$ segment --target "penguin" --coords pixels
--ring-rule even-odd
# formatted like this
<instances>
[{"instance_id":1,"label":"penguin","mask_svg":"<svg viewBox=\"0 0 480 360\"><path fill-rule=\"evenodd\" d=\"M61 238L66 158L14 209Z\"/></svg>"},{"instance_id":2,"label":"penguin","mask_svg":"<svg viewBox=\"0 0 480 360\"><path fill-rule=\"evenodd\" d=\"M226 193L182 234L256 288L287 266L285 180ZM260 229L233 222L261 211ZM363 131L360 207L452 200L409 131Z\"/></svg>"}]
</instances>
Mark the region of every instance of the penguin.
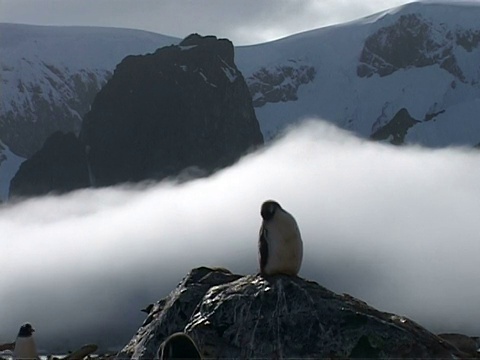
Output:
<instances>
[{"instance_id":1,"label":"penguin","mask_svg":"<svg viewBox=\"0 0 480 360\"><path fill-rule=\"evenodd\" d=\"M160 360L175 359L202 359L199 351L195 343L192 338L188 335L182 332L178 332L169 336L160 346L158 350L156 358Z\"/></svg>"},{"instance_id":2,"label":"penguin","mask_svg":"<svg viewBox=\"0 0 480 360\"><path fill-rule=\"evenodd\" d=\"M260 228L258 245L259 249L259 257L260 273L263 275L274 275L279 274L296 276L300 269L303 256L303 244L300 232L296 221L293 216L282 208L279 203L273 200L268 200L262 204L260 213L263 220Z\"/></svg>"},{"instance_id":3,"label":"penguin","mask_svg":"<svg viewBox=\"0 0 480 360\"><path fill-rule=\"evenodd\" d=\"M35 330L30 323L26 323L21 326L17 337L15 342L15 346L13 352L13 359L39 359L36 346L35 341L33 337L33 333Z\"/></svg>"}]
</instances>

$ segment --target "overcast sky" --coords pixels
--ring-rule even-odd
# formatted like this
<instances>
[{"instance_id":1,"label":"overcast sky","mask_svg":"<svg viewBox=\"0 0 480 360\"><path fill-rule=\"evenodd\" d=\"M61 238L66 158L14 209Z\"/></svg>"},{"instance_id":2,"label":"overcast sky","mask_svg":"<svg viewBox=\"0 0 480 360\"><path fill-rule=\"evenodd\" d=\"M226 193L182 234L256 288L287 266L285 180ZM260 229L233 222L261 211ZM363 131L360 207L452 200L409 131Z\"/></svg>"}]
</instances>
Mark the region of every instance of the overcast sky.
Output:
<instances>
[{"instance_id":1,"label":"overcast sky","mask_svg":"<svg viewBox=\"0 0 480 360\"><path fill-rule=\"evenodd\" d=\"M150 31L182 38L194 32L204 35L212 35L229 38L236 45L244 45L263 42L303 31L352 20L380 11L407 3L412 1L404 0L244 0L239 1L221 0L194 0L190 1L174 0L6 0L0 0L0 22L7 22L44 25L78 25L123 27Z\"/></svg>"},{"instance_id":2,"label":"overcast sky","mask_svg":"<svg viewBox=\"0 0 480 360\"><path fill-rule=\"evenodd\" d=\"M261 220L258 208L265 199L273 198L296 217L304 239L305 255L300 275L339 293L345 292L357 297L382 310L407 316L434 332L458 332L480 336L479 285L480 223L477 218L480 211L480 156L478 151L462 149L433 150L410 147L399 148L360 140L330 125L315 123L301 128L263 151L248 156L235 165L208 178L177 185L167 182L147 187L96 189L84 190L58 197L45 197L18 204L0 207L1 251L0 302L0 343L13 340L20 324L26 321L34 323L40 347L55 350L54 344L72 347L94 342L102 346L122 346L131 338L145 317L140 311L145 305L166 296L190 269L203 265L225 267L236 273L251 274L258 272L257 238Z\"/></svg>"}]
</instances>

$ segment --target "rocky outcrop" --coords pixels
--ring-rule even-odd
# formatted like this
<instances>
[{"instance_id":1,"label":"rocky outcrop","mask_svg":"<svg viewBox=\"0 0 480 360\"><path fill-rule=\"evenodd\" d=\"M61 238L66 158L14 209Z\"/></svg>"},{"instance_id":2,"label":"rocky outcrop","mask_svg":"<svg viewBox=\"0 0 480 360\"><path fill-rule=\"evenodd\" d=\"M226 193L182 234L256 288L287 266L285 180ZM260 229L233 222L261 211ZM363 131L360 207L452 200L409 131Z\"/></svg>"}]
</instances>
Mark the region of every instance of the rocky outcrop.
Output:
<instances>
[{"instance_id":1,"label":"rocky outcrop","mask_svg":"<svg viewBox=\"0 0 480 360\"><path fill-rule=\"evenodd\" d=\"M195 34L188 37L177 46L164 47L149 55L127 57L117 67L111 79L96 97L91 110L84 119L80 138L89 150L89 160L96 185L102 186L123 182L150 179L159 179L177 174L189 167L199 168L207 173L231 164L248 151L264 142L244 78L234 63L234 48L230 41L211 36L203 37Z\"/></svg>"},{"instance_id":2,"label":"rocky outcrop","mask_svg":"<svg viewBox=\"0 0 480 360\"><path fill-rule=\"evenodd\" d=\"M206 358L266 358L271 359L294 358L416 358L460 358L469 356L447 341L436 336L408 318L376 310L364 302L346 294L338 295L314 282L297 277L282 276L264 277L260 275L235 275L224 269L210 269L204 267L193 269L167 297L154 304L143 324L128 344L117 354L116 359L152 359L161 343L168 335L183 330L193 338Z\"/></svg>"},{"instance_id":3,"label":"rocky outcrop","mask_svg":"<svg viewBox=\"0 0 480 360\"><path fill-rule=\"evenodd\" d=\"M0 139L0 166L1 164L1 163L7 159L5 154L3 152L5 151L5 147L2 143Z\"/></svg>"},{"instance_id":4,"label":"rocky outcrop","mask_svg":"<svg viewBox=\"0 0 480 360\"><path fill-rule=\"evenodd\" d=\"M314 80L316 72L313 66L301 63L303 61L290 60L290 65L281 65L267 69L263 67L254 73L246 79L253 99L253 103L254 107L260 107L268 103L272 103L294 101L298 99L297 94L298 89L301 85L310 83Z\"/></svg>"},{"instance_id":5,"label":"rocky outcrop","mask_svg":"<svg viewBox=\"0 0 480 360\"><path fill-rule=\"evenodd\" d=\"M413 118L409 113L407 109L401 108L395 115L391 120L382 126L380 126L373 131L370 137L373 140L381 141L385 140L389 142L394 145L400 145L404 144L405 138L407 134L408 130L420 121Z\"/></svg>"},{"instance_id":6,"label":"rocky outcrop","mask_svg":"<svg viewBox=\"0 0 480 360\"><path fill-rule=\"evenodd\" d=\"M41 150L36 153L28 160L22 163L18 171L10 183L10 193L12 198L17 197L24 197L40 195L52 192L58 193L62 193L74 190L80 188L88 187L90 183L89 179L87 159L85 153L84 148L73 133L64 134L58 131L52 134L46 141Z\"/></svg>"},{"instance_id":7,"label":"rocky outcrop","mask_svg":"<svg viewBox=\"0 0 480 360\"><path fill-rule=\"evenodd\" d=\"M458 349L463 352L469 355L473 358L480 358L480 337L473 337L467 336L463 334L453 333L443 333L437 336L453 345Z\"/></svg>"},{"instance_id":8,"label":"rocky outcrop","mask_svg":"<svg viewBox=\"0 0 480 360\"><path fill-rule=\"evenodd\" d=\"M78 139L72 134L64 136L57 134L45 143L44 147L30 159L26 161L11 183L10 196L40 195L52 191L62 192L88 186L107 186L120 183L162 179L169 176L187 175L192 176L206 175L220 168L230 165L250 150L262 144L263 139L245 80L234 62L234 50L231 41L208 36L191 35L179 44L159 49L154 54L127 57L119 64L112 77L96 97L91 110L86 116Z\"/></svg>"},{"instance_id":9,"label":"rocky outcrop","mask_svg":"<svg viewBox=\"0 0 480 360\"><path fill-rule=\"evenodd\" d=\"M394 24L381 28L367 38L359 58L359 63L357 67L357 76L362 77L369 77L377 73L381 77L389 75L398 70L416 67L423 67L436 64L463 82L468 81L455 55L455 47L460 46L469 52L478 47L480 42L480 31L475 30L458 28L454 31L448 29L439 24L435 24L425 19L419 14L404 14Z\"/></svg>"}]
</instances>

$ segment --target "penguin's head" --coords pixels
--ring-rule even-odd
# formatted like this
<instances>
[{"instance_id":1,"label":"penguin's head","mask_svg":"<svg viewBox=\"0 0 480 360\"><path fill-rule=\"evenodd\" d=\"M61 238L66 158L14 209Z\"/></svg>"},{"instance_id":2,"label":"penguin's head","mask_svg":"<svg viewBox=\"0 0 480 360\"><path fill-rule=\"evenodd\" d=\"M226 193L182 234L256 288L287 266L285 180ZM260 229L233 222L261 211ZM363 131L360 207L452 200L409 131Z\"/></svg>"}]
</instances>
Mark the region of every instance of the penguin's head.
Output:
<instances>
[{"instance_id":1,"label":"penguin's head","mask_svg":"<svg viewBox=\"0 0 480 360\"><path fill-rule=\"evenodd\" d=\"M281 209L281 206L276 201L272 200L268 200L263 203L261 207L261 217L266 221L271 220L274 216L277 210Z\"/></svg>"},{"instance_id":2,"label":"penguin's head","mask_svg":"<svg viewBox=\"0 0 480 360\"><path fill-rule=\"evenodd\" d=\"M30 323L24 323L20 328L18 335L20 337L28 337L32 335L35 330Z\"/></svg>"}]
</instances>

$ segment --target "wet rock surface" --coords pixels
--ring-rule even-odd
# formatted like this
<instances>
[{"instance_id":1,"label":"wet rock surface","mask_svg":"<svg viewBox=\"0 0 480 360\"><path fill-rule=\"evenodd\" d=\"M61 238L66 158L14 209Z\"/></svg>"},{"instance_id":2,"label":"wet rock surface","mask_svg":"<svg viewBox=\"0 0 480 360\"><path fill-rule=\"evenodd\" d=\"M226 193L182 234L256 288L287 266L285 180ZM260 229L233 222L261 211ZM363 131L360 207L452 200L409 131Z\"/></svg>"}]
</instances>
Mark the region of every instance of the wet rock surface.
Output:
<instances>
[{"instance_id":1,"label":"wet rock surface","mask_svg":"<svg viewBox=\"0 0 480 360\"><path fill-rule=\"evenodd\" d=\"M458 27L455 31L449 30L424 18L419 14L407 14L401 16L394 24L381 28L367 38L359 58L359 63L357 67L357 76L362 77L370 77L377 73L381 78L402 69L417 68L436 65L448 72L462 82L468 81L458 61L455 48L460 47L469 53L480 45L480 31ZM478 82L477 78L469 81Z\"/></svg>"}]
</instances>

